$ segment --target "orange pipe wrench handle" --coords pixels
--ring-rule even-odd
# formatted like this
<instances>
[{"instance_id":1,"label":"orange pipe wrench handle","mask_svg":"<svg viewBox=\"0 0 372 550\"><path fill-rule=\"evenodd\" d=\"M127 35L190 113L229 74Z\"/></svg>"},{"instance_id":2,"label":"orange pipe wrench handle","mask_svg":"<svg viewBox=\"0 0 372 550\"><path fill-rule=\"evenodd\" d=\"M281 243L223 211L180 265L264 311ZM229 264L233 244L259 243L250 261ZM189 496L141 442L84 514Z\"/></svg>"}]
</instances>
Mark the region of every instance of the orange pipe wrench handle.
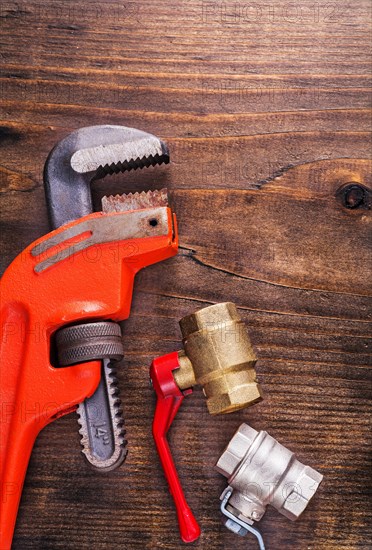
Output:
<instances>
[{"instance_id":1,"label":"orange pipe wrench handle","mask_svg":"<svg viewBox=\"0 0 372 550\"><path fill-rule=\"evenodd\" d=\"M1 336L0 349L0 387L1 407L0 422L0 550L10 549L21 493L29 459L35 439L42 428L56 418L73 410L77 404L94 393L100 378L100 360L59 369L51 364L51 337L61 326L89 319L121 321L129 316L135 274L141 268L177 254L177 229L174 215L167 206L134 211L111 213L94 213L63 226L31 244L12 263L5 272L0 282L1 298L0 323Z\"/></svg>"}]
</instances>

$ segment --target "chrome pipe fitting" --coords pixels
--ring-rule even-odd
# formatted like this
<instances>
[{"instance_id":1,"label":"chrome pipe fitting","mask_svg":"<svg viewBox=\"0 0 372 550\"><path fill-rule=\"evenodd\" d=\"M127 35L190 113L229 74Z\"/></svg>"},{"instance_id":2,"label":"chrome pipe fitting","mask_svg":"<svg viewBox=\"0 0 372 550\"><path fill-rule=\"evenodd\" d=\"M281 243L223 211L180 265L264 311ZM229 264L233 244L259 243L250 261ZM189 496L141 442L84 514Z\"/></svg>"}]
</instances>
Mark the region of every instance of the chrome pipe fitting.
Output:
<instances>
[{"instance_id":1,"label":"chrome pipe fitting","mask_svg":"<svg viewBox=\"0 0 372 550\"><path fill-rule=\"evenodd\" d=\"M269 503L282 514L291 520L296 520L305 509L324 477L314 469L299 462L293 453L277 441L265 431L258 432L246 424L242 424L233 437L219 459L215 467L218 471L228 479L229 486L220 497L222 501L229 492L229 499L225 503L225 508L229 513L225 525L239 534L244 535L249 529L244 530L240 522L247 526L252 525L254 521L259 521L266 511L266 507ZM239 523L234 525L231 515L238 519Z\"/></svg>"}]
</instances>

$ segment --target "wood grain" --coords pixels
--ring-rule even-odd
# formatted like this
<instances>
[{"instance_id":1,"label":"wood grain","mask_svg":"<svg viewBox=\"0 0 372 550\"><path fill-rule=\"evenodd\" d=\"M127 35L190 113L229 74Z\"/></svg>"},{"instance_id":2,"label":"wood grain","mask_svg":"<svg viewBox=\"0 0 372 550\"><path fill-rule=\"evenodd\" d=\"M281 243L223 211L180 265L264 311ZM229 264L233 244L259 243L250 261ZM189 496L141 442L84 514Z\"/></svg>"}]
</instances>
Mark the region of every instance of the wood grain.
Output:
<instances>
[{"instance_id":1,"label":"wood grain","mask_svg":"<svg viewBox=\"0 0 372 550\"><path fill-rule=\"evenodd\" d=\"M241 421L270 432L326 478L302 518L293 524L270 508L260 524L268 549L324 550L369 548L372 541L369 468L370 450L371 264L370 211L367 203L356 209L345 209L336 192L351 180L371 190L370 89L370 4L367 0L289 3L279 0L266 4L235 2L106 1L99 4L92 2L4 0L0 8L1 55L0 187L2 271L27 244L49 230L42 184L42 168L50 148L71 130L83 125L112 123L138 127L166 138L171 151L172 165L105 179L93 187L97 205L102 194L168 186L180 225L180 254L168 262L150 267L137 276L131 318L123 323L126 356L119 373L130 450L125 466L103 477L90 470L80 456L76 420L72 414L48 426L39 436L29 466L13 544L13 550L181 548L174 511L150 433L155 400L147 378L152 357L180 348L179 318L206 304L227 300L235 301L247 325L259 359L257 369L265 400L251 409L220 418L210 418L200 390L184 402L170 435L171 444L189 502L202 526L202 538L192 546L205 550L255 547L254 541L233 536L220 523L218 498L225 482L212 467Z\"/></svg>"}]
</instances>

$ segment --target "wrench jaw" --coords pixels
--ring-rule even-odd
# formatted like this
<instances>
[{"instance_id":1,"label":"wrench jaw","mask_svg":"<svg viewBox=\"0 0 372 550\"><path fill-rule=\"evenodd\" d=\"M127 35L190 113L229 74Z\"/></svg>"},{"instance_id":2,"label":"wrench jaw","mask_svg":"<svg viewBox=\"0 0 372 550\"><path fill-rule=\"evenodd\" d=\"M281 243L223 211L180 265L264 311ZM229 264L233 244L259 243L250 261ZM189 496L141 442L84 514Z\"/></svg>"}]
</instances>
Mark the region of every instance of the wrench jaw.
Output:
<instances>
[{"instance_id":1,"label":"wrench jaw","mask_svg":"<svg viewBox=\"0 0 372 550\"><path fill-rule=\"evenodd\" d=\"M120 161L111 163L110 165L100 166L97 170L95 175L92 179L92 181L102 179L106 176L125 172L140 169L152 167L158 165L164 164L168 164L170 161L168 153L164 154L157 154L146 157L139 158L133 159L129 161Z\"/></svg>"},{"instance_id":2,"label":"wrench jaw","mask_svg":"<svg viewBox=\"0 0 372 550\"><path fill-rule=\"evenodd\" d=\"M164 142L155 137L147 138L145 137L134 142L126 143L116 143L106 147L102 146L79 150L71 156L71 166L77 173L90 174L91 181L102 179L106 176L163 164L168 164L170 161L168 149Z\"/></svg>"},{"instance_id":3,"label":"wrench jaw","mask_svg":"<svg viewBox=\"0 0 372 550\"><path fill-rule=\"evenodd\" d=\"M104 178L106 175L140 169L147 167L170 163L169 152L165 143L154 135L135 129L122 126L106 125L82 128L70 134L56 145L48 156L44 169L44 184L51 227L55 229L66 223L77 219L93 212L93 205L90 186L93 181Z\"/></svg>"},{"instance_id":4,"label":"wrench jaw","mask_svg":"<svg viewBox=\"0 0 372 550\"><path fill-rule=\"evenodd\" d=\"M75 172L84 174L88 173L93 174L93 178L98 179L108 174L116 173L133 170L165 163L169 163L169 152L166 144L154 135L136 129L119 126L99 126L86 128L79 131L79 147L71 156L71 167Z\"/></svg>"},{"instance_id":5,"label":"wrench jaw","mask_svg":"<svg viewBox=\"0 0 372 550\"><path fill-rule=\"evenodd\" d=\"M137 193L139 192L113 196L104 196L102 199L102 210L107 213L116 212L120 212L150 208L168 206L168 196L167 189L164 188L159 190Z\"/></svg>"}]
</instances>

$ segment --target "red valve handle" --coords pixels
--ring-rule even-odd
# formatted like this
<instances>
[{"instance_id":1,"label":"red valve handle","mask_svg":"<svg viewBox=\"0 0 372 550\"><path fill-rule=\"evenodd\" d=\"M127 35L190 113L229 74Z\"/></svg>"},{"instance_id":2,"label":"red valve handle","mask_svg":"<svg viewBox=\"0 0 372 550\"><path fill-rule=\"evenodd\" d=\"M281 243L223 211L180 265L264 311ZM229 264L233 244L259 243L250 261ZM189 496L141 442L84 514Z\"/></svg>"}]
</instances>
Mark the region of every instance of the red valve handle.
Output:
<instances>
[{"instance_id":1,"label":"red valve handle","mask_svg":"<svg viewBox=\"0 0 372 550\"><path fill-rule=\"evenodd\" d=\"M200 528L185 498L182 488L166 437L168 431L185 396L193 392L191 389L182 393L175 382L172 371L179 368L178 352L176 352L154 359L150 369L150 375L154 389L157 395L157 402L153 424L153 435L166 478L168 482L170 491L175 503L178 518L180 533L182 540L187 543L195 541L200 535Z\"/></svg>"}]
</instances>

